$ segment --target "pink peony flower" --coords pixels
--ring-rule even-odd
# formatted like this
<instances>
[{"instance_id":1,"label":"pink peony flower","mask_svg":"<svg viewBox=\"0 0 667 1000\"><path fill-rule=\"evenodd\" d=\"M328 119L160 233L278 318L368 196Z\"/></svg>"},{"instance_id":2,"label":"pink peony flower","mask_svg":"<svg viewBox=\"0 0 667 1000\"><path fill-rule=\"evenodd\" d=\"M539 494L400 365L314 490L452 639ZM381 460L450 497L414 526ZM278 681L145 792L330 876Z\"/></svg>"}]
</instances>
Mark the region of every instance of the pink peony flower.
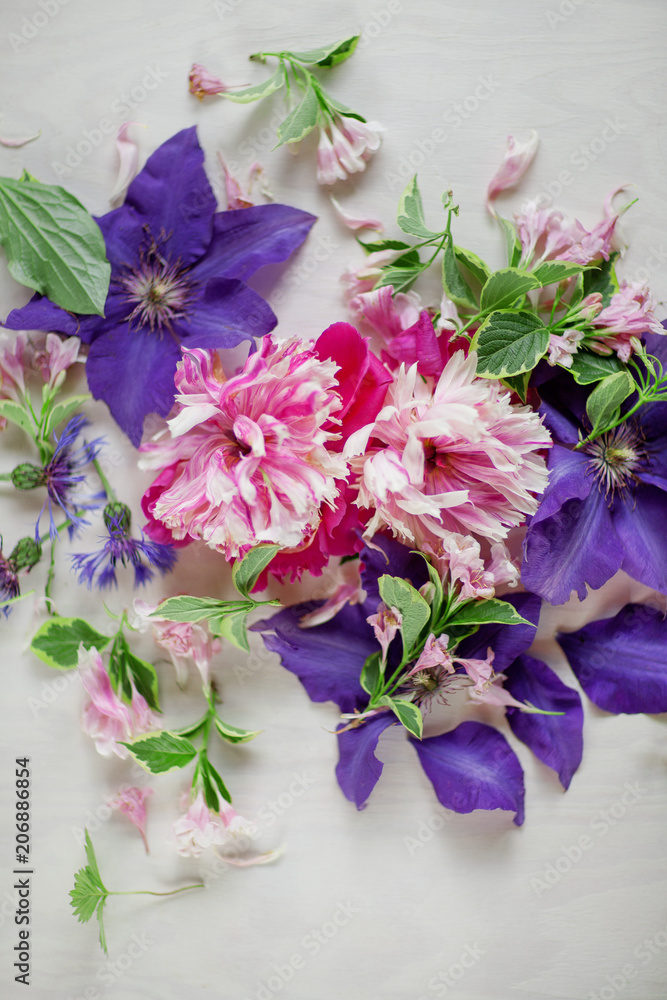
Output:
<instances>
[{"instance_id":1,"label":"pink peony flower","mask_svg":"<svg viewBox=\"0 0 667 1000\"><path fill-rule=\"evenodd\" d=\"M134 609L138 619L138 625L141 630L151 626L156 644L168 653L176 671L177 682L182 688L187 680L190 665L194 665L200 673L204 687L208 690L210 686L210 667L212 659L222 648L220 640L212 636L207 622L191 623L174 622L150 615L159 608L159 605L151 605L140 599L135 599Z\"/></svg>"},{"instance_id":2,"label":"pink peony flower","mask_svg":"<svg viewBox=\"0 0 667 1000\"><path fill-rule=\"evenodd\" d=\"M538 415L528 407L515 406L497 381L475 378L476 354L458 351L449 359L438 381L419 377L416 364L407 371L401 366L377 419L350 437L344 450L354 473L359 475L358 505L373 511L363 537L371 538L376 531L387 528L407 544L420 547L428 543L435 551L449 532L474 533L498 542L537 508L537 497L547 485L547 469L538 449L551 446L551 440Z\"/></svg>"},{"instance_id":3,"label":"pink peony flower","mask_svg":"<svg viewBox=\"0 0 667 1000\"><path fill-rule=\"evenodd\" d=\"M143 697L135 691L130 706L123 702L114 691L99 652L93 647L87 650L82 643L79 648L78 663L79 676L90 699L84 708L82 719L82 730L95 740L97 752L105 756L115 755L124 759L129 755L128 749L120 745L120 741L129 741L141 734L157 729L157 722Z\"/></svg>"},{"instance_id":4,"label":"pink peony flower","mask_svg":"<svg viewBox=\"0 0 667 1000\"><path fill-rule=\"evenodd\" d=\"M269 335L249 358L240 374L226 380L214 353L202 349L186 351L176 373L177 413L169 422L172 439L144 444L142 467L171 468L172 480L150 504L150 516L164 524L176 539L197 538L233 559L261 542L274 542L287 549L301 544L318 529L323 503L333 507L340 490L335 480L345 480L349 474L345 461L328 446L337 433L324 429L343 407L336 389L336 363L321 359L312 343L293 340L277 342Z\"/></svg>"},{"instance_id":5,"label":"pink peony flower","mask_svg":"<svg viewBox=\"0 0 667 1000\"><path fill-rule=\"evenodd\" d=\"M500 193L517 184L530 165L537 151L539 144L539 138L536 131L531 130L528 139L523 142L517 142L513 136L508 136L505 154L503 162L489 184L487 191L487 208L494 215L493 202Z\"/></svg>"},{"instance_id":6,"label":"pink peony flower","mask_svg":"<svg viewBox=\"0 0 667 1000\"><path fill-rule=\"evenodd\" d=\"M149 787L124 787L109 801L111 807L120 811L133 823L140 833L147 853L149 852L145 829L147 817L146 810L146 799L153 794L153 789Z\"/></svg>"},{"instance_id":7,"label":"pink peony flower","mask_svg":"<svg viewBox=\"0 0 667 1000\"><path fill-rule=\"evenodd\" d=\"M224 93L232 88L222 83L216 76L212 74L201 64L194 63L190 71L189 78L189 91L201 101L206 96L210 96Z\"/></svg>"},{"instance_id":8,"label":"pink peony flower","mask_svg":"<svg viewBox=\"0 0 667 1000\"><path fill-rule=\"evenodd\" d=\"M608 306L602 309L591 321L591 325L598 331L593 339L587 340L587 347L601 354L611 354L613 350L623 362L627 362L634 350L633 340L637 340L647 331L658 334L665 335L665 329L655 316L652 298L647 285L642 282L622 282L617 293L613 295Z\"/></svg>"},{"instance_id":9,"label":"pink peony flower","mask_svg":"<svg viewBox=\"0 0 667 1000\"><path fill-rule=\"evenodd\" d=\"M205 803L203 794L200 790L196 797L185 814L180 817L173 825L173 830L176 840L178 853L183 856L190 857L198 857L207 849L214 846L223 844L227 838L225 827L219 814L212 812Z\"/></svg>"}]
</instances>

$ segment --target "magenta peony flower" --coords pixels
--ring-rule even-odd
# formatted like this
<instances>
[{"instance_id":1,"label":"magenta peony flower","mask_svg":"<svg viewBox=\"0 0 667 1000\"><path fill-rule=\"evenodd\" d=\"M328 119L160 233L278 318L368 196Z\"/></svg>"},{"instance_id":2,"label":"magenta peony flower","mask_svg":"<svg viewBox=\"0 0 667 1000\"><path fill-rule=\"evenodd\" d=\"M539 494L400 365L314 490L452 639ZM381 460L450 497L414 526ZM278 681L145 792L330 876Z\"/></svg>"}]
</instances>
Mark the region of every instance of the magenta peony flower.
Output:
<instances>
[{"instance_id":1,"label":"magenta peony flower","mask_svg":"<svg viewBox=\"0 0 667 1000\"><path fill-rule=\"evenodd\" d=\"M144 444L142 467L172 468L171 481L152 502L150 513L178 539L197 538L233 559L261 542L274 542L287 549L300 545L319 525L321 504L333 506L340 490L335 480L346 480L348 472L345 461L326 446L337 434L323 428L343 407L337 389L335 361L321 359L313 344L294 339L277 343L265 337L258 352L249 357L240 375L225 379L216 354L203 350L186 351L176 375L178 413L169 421L172 438Z\"/></svg>"},{"instance_id":2,"label":"magenta peony flower","mask_svg":"<svg viewBox=\"0 0 667 1000\"><path fill-rule=\"evenodd\" d=\"M496 382L475 377L476 354L458 351L449 359L438 381L419 377L416 364L406 371L402 365L388 392L385 405L376 420L350 437L342 454L351 461L352 472L360 474L357 504L374 511L363 536L369 540L378 531L387 528L409 545L430 545L437 553L449 532L474 533L498 542L537 509L537 497L547 485L546 465L538 450L550 446L551 440L539 417L529 408L510 404L510 394Z\"/></svg>"}]
</instances>

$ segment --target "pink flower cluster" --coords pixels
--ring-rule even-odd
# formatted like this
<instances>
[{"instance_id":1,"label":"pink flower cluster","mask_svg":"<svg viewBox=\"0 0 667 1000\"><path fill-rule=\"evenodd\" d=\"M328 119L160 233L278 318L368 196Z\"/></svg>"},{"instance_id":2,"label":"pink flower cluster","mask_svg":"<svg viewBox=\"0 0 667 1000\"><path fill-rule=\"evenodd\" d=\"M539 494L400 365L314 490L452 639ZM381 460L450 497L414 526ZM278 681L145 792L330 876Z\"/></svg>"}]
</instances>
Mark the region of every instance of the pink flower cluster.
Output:
<instances>
[{"instance_id":1,"label":"pink flower cluster","mask_svg":"<svg viewBox=\"0 0 667 1000\"><path fill-rule=\"evenodd\" d=\"M380 148L381 134L384 130L383 126L376 122L364 122L354 117L342 115L328 122L326 126L320 128L320 137L317 154L317 180L322 185L332 185L338 180L345 180L349 174L364 171L369 157Z\"/></svg>"},{"instance_id":2,"label":"pink flower cluster","mask_svg":"<svg viewBox=\"0 0 667 1000\"><path fill-rule=\"evenodd\" d=\"M123 759L129 757L129 750L120 744L159 727L156 719L142 695L134 691L131 704L126 704L114 691L99 652L93 647L86 649L82 644L79 649L78 662L79 676L89 699L84 707L82 718L82 730L95 741L97 751L104 756L115 755Z\"/></svg>"}]
</instances>

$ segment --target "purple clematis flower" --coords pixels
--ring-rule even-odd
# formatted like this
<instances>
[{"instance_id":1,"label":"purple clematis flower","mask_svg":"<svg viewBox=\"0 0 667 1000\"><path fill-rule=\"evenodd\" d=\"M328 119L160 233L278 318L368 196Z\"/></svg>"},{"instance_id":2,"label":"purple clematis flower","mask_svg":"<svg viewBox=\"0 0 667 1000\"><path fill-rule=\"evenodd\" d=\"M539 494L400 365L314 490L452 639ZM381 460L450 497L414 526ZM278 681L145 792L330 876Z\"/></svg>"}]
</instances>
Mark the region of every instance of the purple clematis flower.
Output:
<instances>
[{"instance_id":1,"label":"purple clematis flower","mask_svg":"<svg viewBox=\"0 0 667 1000\"><path fill-rule=\"evenodd\" d=\"M525 586L553 604L563 604L575 590L580 600L586 596L586 585L597 590L620 569L647 586L667 594L667 533L663 527L667 518L667 402L644 405L631 419L577 451L573 450L580 438L587 436L585 404L589 389L575 384L568 375L561 375L541 386L542 403L540 410L555 441L548 458L550 481L526 534L521 578ZM667 337L648 333L644 337L648 353L667 364Z\"/></svg>"},{"instance_id":2,"label":"purple clematis flower","mask_svg":"<svg viewBox=\"0 0 667 1000\"><path fill-rule=\"evenodd\" d=\"M266 647L280 655L283 666L297 675L313 701L334 700L343 713L363 712L369 700L358 680L365 659L379 648L372 628L365 619L377 611L379 602L378 577L384 573L408 579L417 588L426 580L425 561L391 538L375 536L372 547L362 550L362 579L367 598L363 605L345 606L332 620L312 628L300 628L302 617L319 606L316 601L285 608L271 618L251 626L262 633ZM505 688L516 698L531 702L535 707L562 715L528 715L515 708L507 708L507 719L514 733L544 762L556 770L566 788L581 760L583 714L578 694L564 684L547 665L525 655L535 636L541 601L532 594L520 594L510 599L518 612L532 624L484 626L458 646L457 656L469 658L485 657L489 646L495 651L494 667L506 675ZM443 734L419 740L409 737L442 805L464 814L478 808L514 810L517 826L523 822L524 808L523 772L514 752L501 734L489 726L470 720ZM397 721L392 712L377 711L358 726L340 728L338 735L340 759L335 773L343 793L360 809L364 807L384 768L374 753L382 732Z\"/></svg>"},{"instance_id":3,"label":"purple clematis flower","mask_svg":"<svg viewBox=\"0 0 667 1000\"><path fill-rule=\"evenodd\" d=\"M39 329L75 335L90 346L86 367L89 387L95 398L105 400L115 420L135 445L140 444L145 417L153 411L165 417L174 403L174 372L183 348L228 348L264 335L275 327L277 319L263 298L244 283L259 267L285 260L304 241L316 217L285 205L272 204L219 212L203 167L204 155L193 126L176 134L155 151L129 187L124 205L96 220L103 233L112 272L104 317L71 315L38 294L24 307L11 312L5 324L9 329Z\"/></svg>"}]
</instances>

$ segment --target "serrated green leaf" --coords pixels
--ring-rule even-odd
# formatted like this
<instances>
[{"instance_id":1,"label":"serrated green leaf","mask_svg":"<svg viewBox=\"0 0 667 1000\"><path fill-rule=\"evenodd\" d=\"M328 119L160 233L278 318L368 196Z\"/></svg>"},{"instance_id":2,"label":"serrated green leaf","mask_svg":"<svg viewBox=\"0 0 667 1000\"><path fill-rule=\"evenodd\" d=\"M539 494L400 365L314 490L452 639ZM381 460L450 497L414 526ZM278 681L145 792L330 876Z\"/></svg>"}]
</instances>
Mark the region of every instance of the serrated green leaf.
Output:
<instances>
[{"instance_id":1,"label":"serrated green leaf","mask_svg":"<svg viewBox=\"0 0 667 1000\"><path fill-rule=\"evenodd\" d=\"M160 711L158 692L158 680L157 673L153 664L138 657L127 649L124 656L127 669L139 694L143 696L150 707L156 711Z\"/></svg>"},{"instance_id":2,"label":"serrated green leaf","mask_svg":"<svg viewBox=\"0 0 667 1000\"><path fill-rule=\"evenodd\" d=\"M622 370L603 379L590 394L586 402L586 412L591 423L593 430L602 429L610 423L621 405L637 388L636 384L627 370Z\"/></svg>"},{"instance_id":3,"label":"serrated green leaf","mask_svg":"<svg viewBox=\"0 0 667 1000\"><path fill-rule=\"evenodd\" d=\"M543 263L532 272L539 281L542 287L550 284L559 282L565 279L570 278L581 273L585 270L585 266L574 262L562 261L548 261Z\"/></svg>"},{"instance_id":4,"label":"serrated green leaf","mask_svg":"<svg viewBox=\"0 0 667 1000\"><path fill-rule=\"evenodd\" d=\"M261 83L235 91L226 91L221 96L233 102L243 104L262 100L278 90L284 85L285 80L284 75L280 67L269 78Z\"/></svg>"},{"instance_id":5,"label":"serrated green leaf","mask_svg":"<svg viewBox=\"0 0 667 1000\"><path fill-rule=\"evenodd\" d=\"M94 914L101 900L105 899L108 893L102 884L94 875L89 866L85 866L76 872L74 878L74 888L70 891L71 905L80 923L84 923L89 921Z\"/></svg>"},{"instance_id":6,"label":"serrated green leaf","mask_svg":"<svg viewBox=\"0 0 667 1000\"><path fill-rule=\"evenodd\" d=\"M384 696L378 700L378 704L383 704L389 706L402 724L412 735L419 739L422 739L423 727L423 719L422 714L417 705L402 699L393 698L388 696Z\"/></svg>"},{"instance_id":7,"label":"serrated green leaf","mask_svg":"<svg viewBox=\"0 0 667 1000\"><path fill-rule=\"evenodd\" d=\"M531 371L527 371L518 375L504 377L503 382L512 390L517 394L523 403L526 403L529 381L530 381Z\"/></svg>"},{"instance_id":8,"label":"serrated green leaf","mask_svg":"<svg viewBox=\"0 0 667 1000\"><path fill-rule=\"evenodd\" d=\"M398 224L402 231L415 236L428 239L438 234L430 230L426 225L422 200L416 174L408 184L404 190L399 201L397 217Z\"/></svg>"},{"instance_id":9,"label":"serrated green leaf","mask_svg":"<svg viewBox=\"0 0 667 1000\"><path fill-rule=\"evenodd\" d=\"M505 240L508 266L513 268L517 266L521 258L522 249L515 225L510 221L499 216L495 219L501 226Z\"/></svg>"},{"instance_id":10,"label":"serrated green leaf","mask_svg":"<svg viewBox=\"0 0 667 1000\"><path fill-rule=\"evenodd\" d=\"M62 423L71 417L74 412L82 405L92 398L90 393L71 396L57 401L49 413L43 432L43 438L49 439L56 428Z\"/></svg>"},{"instance_id":11,"label":"serrated green leaf","mask_svg":"<svg viewBox=\"0 0 667 1000\"><path fill-rule=\"evenodd\" d=\"M450 299L456 304L460 306L477 309L477 301L472 291L460 272L454 248L451 240L448 240L444 248L443 263L443 287Z\"/></svg>"},{"instance_id":12,"label":"serrated green leaf","mask_svg":"<svg viewBox=\"0 0 667 1000\"><path fill-rule=\"evenodd\" d=\"M228 602L210 598L200 598L188 595L181 595L164 600L149 617L163 618L170 621L193 623L207 619L216 619L227 613L232 613L246 606L247 602Z\"/></svg>"},{"instance_id":13,"label":"serrated green leaf","mask_svg":"<svg viewBox=\"0 0 667 1000\"><path fill-rule=\"evenodd\" d=\"M35 432L35 425L27 410L17 402L9 399L0 400L0 417L3 417L12 423L18 426L33 439Z\"/></svg>"},{"instance_id":14,"label":"serrated green leaf","mask_svg":"<svg viewBox=\"0 0 667 1000\"><path fill-rule=\"evenodd\" d=\"M511 624L533 624L521 616L510 603L495 598L486 600L472 601L457 608L447 620L447 626L454 625L458 627L494 623Z\"/></svg>"},{"instance_id":15,"label":"serrated green leaf","mask_svg":"<svg viewBox=\"0 0 667 1000\"><path fill-rule=\"evenodd\" d=\"M391 265L382 269L382 276L375 286L376 289L390 285L394 288L394 294L409 290L424 269L422 264L410 267L403 267Z\"/></svg>"},{"instance_id":16,"label":"serrated green leaf","mask_svg":"<svg viewBox=\"0 0 667 1000\"><path fill-rule=\"evenodd\" d=\"M247 628L246 623L249 612L246 609L210 622L210 627L213 634L218 635L225 638L235 646L240 649L246 652L250 651L247 634Z\"/></svg>"},{"instance_id":17,"label":"serrated green leaf","mask_svg":"<svg viewBox=\"0 0 667 1000\"><path fill-rule=\"evenodd\" d=\"M549 330L535 314L527 311L501 310L491 313L479 328L472 341L471 348L477 351L477 374L483 377L504 379L532 370L547 350L549 339Z\"/></svg>"},{"instance_id":18,"label":"serrated green leaf","mask_svg":"<svg viewBox=\"0 0 667 1000\"><path fill-rule=\"evenodd\" d=\"M577 383L585 385L600 381L610 375L623 370L623 365L616 355L606 356L601 356L589 351L579 350L572 358L572 365L568 369Z\"/></svg>"},{"instance_id":19,"label":"serrated green leaf","mask_svg":"<svg viewBox=\"0 0 667 1000\"><path fill-rule=\"evenodd\" d=\"M259 735L261 731L251 731L233 726L216 716L214 720L215 726L221 737L226 741L234 744L247 742Z\"/></svg>"},{"instance_id":20,"label":"serrated green leaf","mask_svg":"<svg viewBox=\"0 0 667 1000\"><path fill-rule=\"evenodd\" d=\"M454 246L454 253L458 262L464 266L481 285L485 284L491 274L491 271L487 264L476 254L462 247Z\"/></svg>"},{"instance_id":21,"label":"serrated green leaf","mask_svg":"<svg viewBox=\"0 0 667 1000\"><path fill-rule=\"evenodd\" d=\"M78 665L78 650L81 642L87 650L94 646L99 652L109 644L111 638L98 632L82 619L53 617L44 623L35 634L30 647L37 657L49 666L58 669L70 669Z\"/></svg>"},{"instance_id":22,"label":"serrated green leaf","mask_svg":"<svg viewBox=\"0 0 667 1000\"><path fill-rule=\"evenodd\" d=\"M243 597L250 598L250 592L256 584L258 579L280 549L278 544L262 544L250 550L242 559L235 562L232 571L232 579L236 588Z\"/></svg>"},{"instance_id":23,"label":"serrated green leaf","mask_svg":"<svg viewBox=\"0 0 667 1000\"><path fill-rule=\"evenodd\" d=\"M381 656L379 652L369 655L363 665L360 677L360 683L362 687L369 695L372 698L380 688L383 674L381 668Z\"/></svg>"},{"instance_id":24,"label":"serrated green leaf","mask_svg":"<svg viewBox=\"0 0 667 1000\"><path fill-rule=\"evenodd\" d=\"M9 271L17 281L44 295L61 308L75 313L103 315L109 286L110 268L101 231L91 216L74 196L59 186L0 178L0 242L7 257Z\"/></svg>"},{"instance_id":25,"label":"serrated green leaf","mask_svg":"<svg viewBox=\"0 0 667 1000\"><path fill-rule=\"evenodd\" d=\"M387 239L370 242L357 241L359 245L368 253L372 253L387 250L410 250L410 244L397 240Z\"/></svg>"},{"instance_id":26,"label":"serrated green leaf","mask_svg":"<svg viewBox=\"0 0 667 1000\"><path fill-rule=\"evenodd\" d=\"M196 749L190 741L169 731L164 731L145 737L141 737L131 742L124 742L120 741L122 745L128 748L133 757L137 760L149 771L154 774L165 773L185 767L193 760L197 753Z\"/></svg>"},{"instance_id":27,"label":"serrated green leaf","mask_svg":"<svg viewBox=\"0 0 667 1000\"><path fill-rule=\"evenodd\" d=\"M480 301L480 307L483 312L508 308L531 289L540 288L540 281L532 274L513 267L509 267L495 272L490 276L482 289Z\"/></svg>"},{"instance_id":28,"label":"serrated green leaf","mask_svg":"<svg viewBox=\"0 0 667 1000\"><path fill-rule=\"evenodd\" d=\"M319 103L314 87L310 83L302 100L283 121L278 128L277 133L278 142L276 148L283 144L299 142L317 125L319 109Z\"/></svg>"},{"instance_id":29,"label":"serrated green leaf","mask_svg":"<svg viewBox=\"0 0 667 1000\"><path fill-rule=\"evenodd\" d=\"M609 305L612 297L619 289L619 285L615 270L615 263L619 256L618 251L610 255L609 260L603 262L600 267L586 270L583 277L583 290L584 296L594 293L600 293L602 297L602 304L603 308Z\"/></svg>"},{"instance_id":30,"label":"serrated green leaf","mask_svg":"<svg viewBox=\"0 0 667 1000\"><path fill-rule=\"evenodd\" d=\"M401 633L403 638L404 651L405 655L415 646L422 630L431 618L431 610L429 605L419 592L409 583L401 578L384 575L378 581L380 594L387 608L395 607L402 615Z\"/></svg>"},{"instance_id":31,"label":"serrated green leaf","mask_svg":"<svg viewBox=\"0 0 667 1000\"><path fill-rule=\"evenodd\" d=\"M290 52L285 54L306 65L316 65L324 67L331 67L348 59L354 52L360 36L356 35L328 45L301 52Z\"/></svg>"}]
</instances>

